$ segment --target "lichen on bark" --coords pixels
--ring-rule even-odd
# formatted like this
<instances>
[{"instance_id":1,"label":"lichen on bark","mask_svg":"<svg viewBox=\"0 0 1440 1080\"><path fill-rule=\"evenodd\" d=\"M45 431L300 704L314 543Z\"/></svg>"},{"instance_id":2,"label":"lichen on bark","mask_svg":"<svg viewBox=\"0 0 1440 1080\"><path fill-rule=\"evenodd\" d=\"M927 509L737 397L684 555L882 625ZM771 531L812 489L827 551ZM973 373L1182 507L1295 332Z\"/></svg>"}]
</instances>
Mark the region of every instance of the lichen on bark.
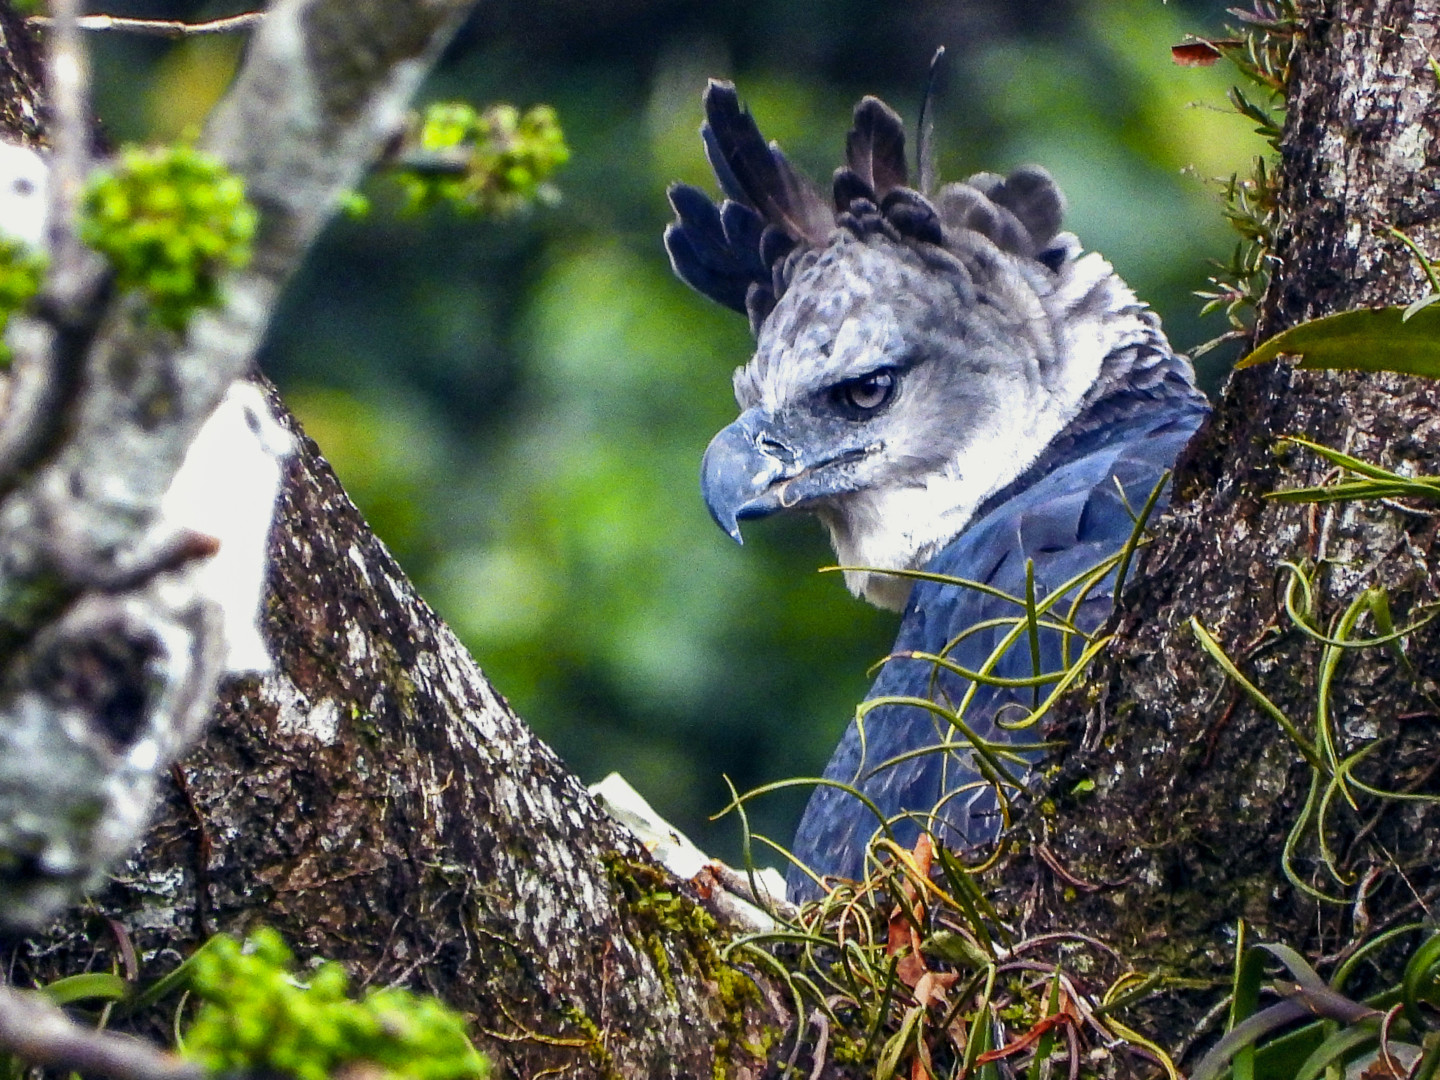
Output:
<instances>
[{"instance_id":1,"label":"lichen on bark","mask_svg":"<svg viewBox=\"0 0 1440 1080\"><path fill-rule=\"evenodd\" d=\"M1011 916L1037 931L1061 928L1095 933L1139 966L1216 984L1215 994L1172 995L1149 1006L1151 1030L1172 1046L1187 1038L1228 980L1236 920L1244 917L1256 938L1286 941L1317 957L1343 955L1360 936L1417 915L1440 890L1440 807L1370 800L1332 819L1348 885L1326 879L1310 839L1299 868L1347 902L1318 905L1286 883L1280 867L1281 850L1306 796L1309 771L1278 725L1237 688L1199 646L1187 620L1197 615L1245 673L1293 719L1314 716L1318 649L1289 623L1282 608L1284 559L1317 566L1324 617L1340 612L1365 586L1385 588L1399 624L1437 600L1435 517L1381 504L1321 509L1266 500L1268 492L1320 483L1329 466L1311 453L1275 445L1282 434L1297 434L1387 466L1440 474L1440 391L1429 381L1392 376L1298 371L1281 364L1232 374L1209 422L1178 466L1173 510L1146 556L1145 574L1129 596L1114 645L1092 675L1089 693L1073 698L1059 728L1073 745L1051 789L1063 812L1029 828L1029 847L1006 864L997 892ZM1307 318L1358 305L1408 302L1423 292L1423 275L1406 248L1379 225L1395 225L1427 251L1440 249L1434 178L1437 167L1434 56L1438 6L1431 0L1303 3L1281 153L1282 222L1258 331L1261 337ZM1375 774L1387 786L1437 792L1428 765L1440 752L1429 688L1438 633L1432 624L1417 631L1406 644L1419 675L1385 648L1346 655L1334 693L1335 722L1352 750L1374 734L1388 740ZM1070 899L1037 852L1042 847L1075 875L1103 886ZM1081 777L1096 778L1093 796L1067 797Z\"/></svg>"}]
</instances>

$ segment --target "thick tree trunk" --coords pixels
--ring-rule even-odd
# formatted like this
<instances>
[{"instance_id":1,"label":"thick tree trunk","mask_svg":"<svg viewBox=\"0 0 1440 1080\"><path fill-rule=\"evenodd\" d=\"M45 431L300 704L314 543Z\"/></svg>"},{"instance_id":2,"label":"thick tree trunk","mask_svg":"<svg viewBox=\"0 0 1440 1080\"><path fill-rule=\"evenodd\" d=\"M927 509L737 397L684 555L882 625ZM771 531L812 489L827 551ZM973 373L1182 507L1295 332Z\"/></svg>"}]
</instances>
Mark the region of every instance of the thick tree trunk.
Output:
<instances>
[{"instance_id":1,"label":"thick tree trunk","mask_svg":"<svg viewBox=\"0 0 1440 1080\"><path fill-rule=\"evenodd\" d=\"M1294 628L1283 607L1286 560L1316 568L1321 628L1367 587L1386 588L1399 626L1422 615L1440 598L1434 508L1362 503L1318 507L1269 502L1268 492L1319 483L1329 467L1308 451L1276 449L1277 438L1293 433L1401 471L1440 474L1440 385L1421 379L1298 371L1281 364L1236 373L1177 474L1174 514L1148 554L1146 578L1130 595L1115 644L1066 719L1075 744L1052 788L1060 812L1028 827L1031 843L1003 867L1000 887L1012 918L1029 929L1085 930L1110 943L1141 970L1227 983L1239 918L1256 938L1289 942L1315 958L1343 955L1362 935L1425 916L1440 887L1440 804L1359 797L1355 810L1337 796L1328 808L1326 836L1341 879L1324 870L1313 829L1299 840L1294 865L1301 879L1342 902L1320 904L1287 882L1280 863L1287 835L1301 816L1312 774L1292 742L1200 647L1188 621L1193 614L1214 633L1241 670L1313 739L1321 647ZM1440 118L1429 57L1437 54L1437 0L1332 0L1304 5L1282 148L1281 195L1284 212L1271 288L1261 307L1261 337L1300 321L1354 306L1408 302L1425 292L1425 278L1410 252L1381 226L1399 227L1425 251L1440 252L1436 167L1440 162ZM1440 743L1434 681L1440 632L1434 623L1409 638L1404 661L1385 647L1350 652L1341 661L1330 701L1342 757L1383 739L1360 774L1382 789L1436 793ZM1152 1031L1165 1046L1182 1042L1214 992L1155 1006ZM1093 794L1072 794L1082 778L1095 781ZM1094 888L1067 883L1055 865ZM1362 622L1360 637L1381 632Z\"/></svg>"},{"instance_id":2,"label":"thick tree trunk","mask_svg":"<svg viewBox=\"0 0 1440 1080\"><path fill-rule=\"evenodd\" d=\"M228 685L203 743L176 766L144 846L85 907L0 959L20 986L122 961L133 944L148 979L162 975L211 932L273 925L302 951L345 961L359 984L412 984L471 1014L478 1040L503 1075L682 1076L757 1074L787 1017L747 976L720 959L726 932L617 825L511 711L366 526L311 443L304 439L288 473L274 533L265 624L278 670ZM231 95L212 119L205 141L243 175L263 217L256 258L239 290L243 333L204 340L230 361L255 344L275 294L335 203L397 121L400 107L464 5L301 1L274 6Z\"/></svg>"},{"instance_id":3,"label":"thick tree trunk","mask_svg":"<svg viewBox=\"0 0 1440 1080\"><path fill-rule=\"evenodd\" d=\"M20 975L48 978L81 968L95 949L111 946L97 912L123 925L142 955L185 955L214 930L240 932L262 923L277 928L304 953L344 960L359 983L426 989L474 1017L479 1042L506 1075L526 1076L560 1068L581 1075L708 1076L719 1061L730 1075L750 1075L783 1022L747 978L719 959L724 934L692 897L681 893L509 709L449 630L413 591L308 440L287 481L274 543L267 622L280 670L229 685L203 744L180 765L144 848L82 912L47 936L43 954L20 952Z\"/></svg>"}]
</instances>

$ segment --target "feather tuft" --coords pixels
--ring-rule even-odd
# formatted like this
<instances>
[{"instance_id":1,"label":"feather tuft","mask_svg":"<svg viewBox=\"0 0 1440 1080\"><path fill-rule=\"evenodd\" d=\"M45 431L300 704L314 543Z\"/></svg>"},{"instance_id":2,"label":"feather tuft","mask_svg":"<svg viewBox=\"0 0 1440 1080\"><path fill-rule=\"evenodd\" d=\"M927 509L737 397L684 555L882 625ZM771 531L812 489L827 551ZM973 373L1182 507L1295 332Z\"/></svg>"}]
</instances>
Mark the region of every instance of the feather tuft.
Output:
<instances>
[{"instance_id":1,"label":"feather tuft","mask_svg":"<svg viewBox=\"0 0 1440 1080\"><path fill-rule=\"evenodd\" d=\"M745 298L745 310L748 316L752 336L758 337L761 327L772 311L776 303L775 295L768 285L755 282L750 285Z\"/></svg>"},{"instance_id":2,"label":"feather tuft","mask_svg":"<svg viewBox=\"0 0 1440 1080\"><path fill-rule=\"evenodd\" d=\"M833 225L833 215L814 186L799 174L773 143L767 145L749 112L742 107L732 83L711 79L704 96L706 120L701 132L714 165L717 160L716 177L732 198L742 199L761 213L769 223L783 228L795 241L822 245ZM736 186L734 193L726 188L727 182Z\"/></svg>"},{"instance_id":3,"label":"feather tuft","mask_svg":"<svg viewBox=\"0 0 1440 1080\"><path fill-rule=\"evenodd\" d=\"M797 244L787 233L777 226L771 225L765 227L761 235L758 249L760 261L768 274L770 268L790 254Z\"/></svg>"},{"instance_id":4,"label":"feather tuft","mask_svg":"<svg viewBox=\"0 0 1440 1080\"><path fill-rule=\"evenodd\" d=\"M876 193L870 184L849 167L841 167L836 170L833 179L833 196L836 213L843 213L850 209L852 202L859 198L875 204L878 200Z\"/></svg>"},{"instance_id":5,"label":"feather tuft","mask_svg":"<svg viewBox=\"0 0 1440 1080\"><path fill-rule=\"evenodd\" d=\"M947 230L968 230L985 236L1000 249L1024 257L1034 257L1036 246L1024 226L1010 210L993 202L980 185L992 179L999 183L1000 178L984 173L966 182L947 184L937 193L935 204L940 218Z\"/></svg>"},{"instance_id":6,"label":"feather tuft","mask_svg":"<svg viewBox=\"0 0 1440 1080\"><path fill-rule=\"evenodd\" d=\"M898 188L893 190L883 199L880 209L885 218L902 237L936 245L943 245L944 235L940 219L934 207L923 195L909 188Z\"/></svg>"},{"instance_id":7,"label":"feather tuft","mask_svg":"<svg viewBox=\"0 0 1440 1080\"><path fill-rule=\"evenodd\" d=\"M1026 166L1018 169L988 193L992 201L1010 211L1026 229L1035 247L1042 248L1059 232L1063 221L1064 207L1063 195L1048 172L1039 166Z\"/></svg>"},{"instance_id":8,"label":"feather tuft","mask_svg":"<svg viewBox=\"0 0 1440 1080\"><path fill-rule=\"evenodd\" d=\"M908 186L904 128L897 113L877 98L867 96L856 106L846 145L846 164L834 172L831 205L811 182L795 170L777 144L766 140L730 82L711 79L703 96L705 120L701 128L705 151L724 196L719 206L698 189L677 183L668 194L677 219L665 230L664 242L676 275L699 292L732 309L747 313L755 333L800 271L829 245L836 228L864 241L872 237L945 247L965 246L964 232L982 235L1002 250L1056 270L1075 257L1076 245L1071 235L1059 232L1065 204L1055 183L1043 169L1026 166L1005 177L985 172L928 194L933 180L933 106L943 47L932 60L917 139L920 189Z\"/></svg>"},{"instance_id":9,"label":"feather tuft","mask_svg":"<svg viewBox=\"0 0 1440 1080\"><path fill-rule=\"evenodd\" d=\"M724 209L717 209L703 191L685 184L673 184L667 194L678 219L665 230L664 243L674 271L679 278L704 295L732 309L744 312L746 290L751 282L768 274L759 257L759 218L754 211L727 200ZM746 234L745 215L749 215L755 239L749 240Z\"/></svg>"},{"instance_id":10,"label":"feather tuft","mask_svg":"<svg viewBox=\"0 0 1440 1080\"><path fill-rule=\"evenodd\" d=\"M905 186L909 180L905 155L903 123L897 113L877 98L867 95L855 108L852 127L847 136L846 156L848 167L882 199L893 189Z\"/></svg>"}]
</instances>

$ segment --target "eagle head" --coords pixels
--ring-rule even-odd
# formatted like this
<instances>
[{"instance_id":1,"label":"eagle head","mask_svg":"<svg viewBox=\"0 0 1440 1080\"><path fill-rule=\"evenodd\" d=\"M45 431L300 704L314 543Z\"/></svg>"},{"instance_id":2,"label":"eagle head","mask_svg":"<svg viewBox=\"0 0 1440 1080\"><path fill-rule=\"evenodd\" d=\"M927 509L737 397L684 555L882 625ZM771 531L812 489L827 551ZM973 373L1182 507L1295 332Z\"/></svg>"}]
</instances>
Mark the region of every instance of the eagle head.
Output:
<instances>
[{"instance_id":1,"label":"eagle head","mask_svg":"<svg viewBox=\"0 0 1440 1080\"><path fill-rule=\"evenodd\" d=\"M909 187L900 118L874 97L861 101L829 202L791 167L779 148L765 142L728 83L709 84L702 135L725 198L718 207L698 189L676 184L669 194L678 217L665 234L676 274L706 295L748 313L758 343L753 357L733 378L740 416L715 436L703 457L701 484L705 502L720 528L740 542L740 522L791 509L813 512L826 526L851 591L883 607L903 608L912 581L891 572L918 570L963 530L986 501L1020 478L1090 403L1125 372L1114 369L1128 347L1159 336L1158 323L1098 254L1082 254L1074 236L1059 232L1064 200L1047 172L1028 166L1005 178L985 173L928 194L928 177Z\"/></svg>"}]
</instances>

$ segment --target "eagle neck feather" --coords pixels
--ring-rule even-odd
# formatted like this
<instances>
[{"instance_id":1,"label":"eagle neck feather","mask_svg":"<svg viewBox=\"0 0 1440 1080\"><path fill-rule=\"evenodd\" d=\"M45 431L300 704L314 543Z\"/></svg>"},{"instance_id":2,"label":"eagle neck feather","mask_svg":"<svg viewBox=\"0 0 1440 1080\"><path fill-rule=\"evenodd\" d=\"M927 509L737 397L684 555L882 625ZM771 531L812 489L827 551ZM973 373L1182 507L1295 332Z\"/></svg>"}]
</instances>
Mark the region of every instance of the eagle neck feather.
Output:
<instances>
[{"instance_id":1,"label":"eagle neck feather","mask_svg":"<svg viewBox=\"0 0 1440 1080\"><path fill-rule=\"evenodd\" d=\"M819 509L840 565L886 571L920 571L974 521L979 513L999 504L1007 491L1035 481L1083 450L1083 433L1124 399L1134 411L1167 407L1167 393L1200 399L1188 361L1173 354L1155 318L1102 257L1092 253L1072 262L1055 293L1043 299L1056 337L1056 363L1048 376L1051 408L1031 417L1024 427L997 425L990 436L972 441L945 469L931 473L922 485L863 490L847 497L843 504ZM899 611L908 600L914 579L868 569L845 570L845 582L852 593L879 607ZM1136 379L1145 383L1145 393L1136 394Z\"/></svg>"}]
</instances>

